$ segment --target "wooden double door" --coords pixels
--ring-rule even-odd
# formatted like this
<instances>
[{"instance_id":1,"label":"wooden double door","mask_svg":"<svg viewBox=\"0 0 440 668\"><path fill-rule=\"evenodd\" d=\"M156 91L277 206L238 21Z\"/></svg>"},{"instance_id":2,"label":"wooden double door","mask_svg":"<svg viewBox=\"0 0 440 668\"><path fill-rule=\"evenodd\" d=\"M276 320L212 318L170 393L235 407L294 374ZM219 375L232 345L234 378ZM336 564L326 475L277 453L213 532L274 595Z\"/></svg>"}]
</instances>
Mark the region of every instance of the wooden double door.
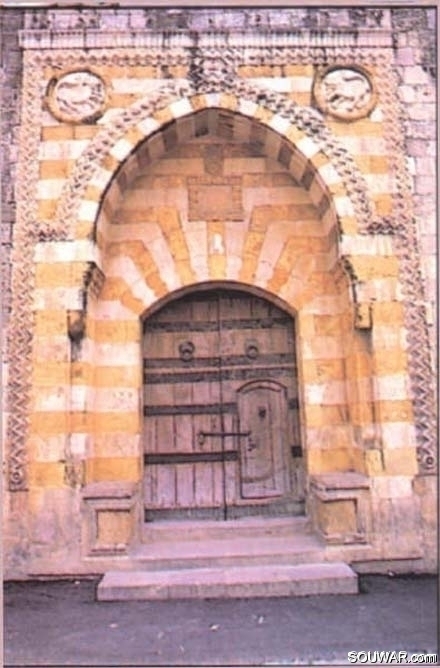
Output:
<instances>
[{"instance_id":1,"label":"wooden double door","mask_svg":"<svg viewBox=\"0 0 440 668\"><path fill-rule=\"evenodd\" d=\"M303 472L299 425L294 322L290 316L264 299L236 290L206 290L182 297L170 303L145 321L143 343L144 393L144 485L145 519L150 521L162 517L213 517L226 519L249 514L300 514L303 510Z\"/></svg>"}]
</instances>

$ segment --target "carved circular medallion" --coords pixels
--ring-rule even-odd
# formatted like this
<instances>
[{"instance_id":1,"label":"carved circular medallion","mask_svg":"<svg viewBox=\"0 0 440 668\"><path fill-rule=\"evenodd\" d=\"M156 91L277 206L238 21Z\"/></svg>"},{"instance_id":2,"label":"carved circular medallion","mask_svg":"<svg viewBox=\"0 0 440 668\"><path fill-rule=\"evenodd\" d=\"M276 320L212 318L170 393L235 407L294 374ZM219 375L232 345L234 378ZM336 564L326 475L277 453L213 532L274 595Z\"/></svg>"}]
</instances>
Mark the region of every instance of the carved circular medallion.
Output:
<instances>
[{"instance_id":1,"label":"carved circular medallion","mask_svg":"<svg viewBox=\"0 0 440 668\"><path fill-rule=\"evenodd\" d=\"M332 115L336 118L346 120L354 120L368 116L376 104L377 96L369 74L363 69L356 66L348 67L331 66L320 71L316 76L313 88L314 97L318 107L323 113Z\"/></svg>"},{"instance_id":2,"label":"carved circular medallion","mask_svg":"<svg viewBox=\"0 0 440 668\"><path fill-rule=\"evenodd\" d=\"M106 88L103 80L96 74L88 70L75 70L61 75L51 80L48 86L46 97L47 105L53 116L61 121L77 123L94 121L103 114L106 102Z\"/></svg>"}]
</instances>

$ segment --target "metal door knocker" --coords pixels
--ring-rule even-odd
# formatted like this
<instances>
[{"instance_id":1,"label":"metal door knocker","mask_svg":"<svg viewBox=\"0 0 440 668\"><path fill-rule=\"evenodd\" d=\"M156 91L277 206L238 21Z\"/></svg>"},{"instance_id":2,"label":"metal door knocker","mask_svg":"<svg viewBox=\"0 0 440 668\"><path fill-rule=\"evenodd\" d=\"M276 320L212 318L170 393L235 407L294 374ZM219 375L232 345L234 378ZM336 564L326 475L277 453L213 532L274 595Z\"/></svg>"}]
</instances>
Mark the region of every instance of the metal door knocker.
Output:
<instances>
[{"instance_id":1,"label":"metal door knocker","mask_svg":"<svg viewBox=\"0 0 440 668\"><path fill-rule=\"evenodd\" d=\"M183 361L190 361L194 358L195 345L190 341L187 341L180 343L178 348L179 352L180 359Z\"/></svg>"}]
</instances>

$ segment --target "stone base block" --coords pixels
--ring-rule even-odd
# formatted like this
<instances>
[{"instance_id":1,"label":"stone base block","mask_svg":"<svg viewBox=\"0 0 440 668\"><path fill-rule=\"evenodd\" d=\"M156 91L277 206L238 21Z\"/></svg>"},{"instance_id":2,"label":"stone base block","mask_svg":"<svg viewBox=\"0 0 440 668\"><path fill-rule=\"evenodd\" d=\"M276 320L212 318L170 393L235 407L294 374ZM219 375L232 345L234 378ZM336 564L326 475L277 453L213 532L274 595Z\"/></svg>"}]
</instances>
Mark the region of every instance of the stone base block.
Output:
<instances>
[{"instance_id":1,"label":"stone base block","mask_svg":"<svg viewBox=\"0 0 440 668\"><path fill-rule=\"evenodd\" d=\"M366 543L369 530L370 519L369 506L369 483L367 478L361 474L351 473L332 473L313 476L310 485L310 508L312 521L314 528L327 544Z\"/></svg>"},{"instance_id":2,"label":"stone base block","mask_svg":"<svg viewBox=\"0 0 440 668\"><path fill-rule=\"evenodd\" d=\"M136 509L137 487L134 483L115 483L104 482L89 484L83 491L83 500L85 510L83 528L83 542L87 555L92 556L125 554L135 537L137 524L138 526Z\"/></svg>"}]
</instances>

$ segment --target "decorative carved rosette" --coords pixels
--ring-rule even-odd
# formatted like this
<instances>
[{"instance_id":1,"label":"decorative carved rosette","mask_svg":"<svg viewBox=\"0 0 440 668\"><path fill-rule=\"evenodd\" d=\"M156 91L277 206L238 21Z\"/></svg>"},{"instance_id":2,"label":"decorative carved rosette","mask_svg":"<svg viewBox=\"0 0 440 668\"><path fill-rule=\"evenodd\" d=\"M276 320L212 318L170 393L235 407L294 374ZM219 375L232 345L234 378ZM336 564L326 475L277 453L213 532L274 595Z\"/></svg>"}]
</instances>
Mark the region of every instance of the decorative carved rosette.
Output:
<instances>
[{"instance_id":1,"label":"decorative carved rosette","mask_svg":"<svg viewBox=\"0 0 440 668\"><path fill-rule=\"evenodd\" d=\"M48 108L54 117L63 122L80 123L96 121L104 112L106 106L107 96L105 83L99 75L87 69L77 69L71 71L67 71L56 77L52 78L48 85L45 101Z\"/></svg>"},{"instance_id":2,"label":"decorative carved rosette","mask_svg":"<svg viewBox=\"0 0 440 668\"><path fill-rule=\"evenodd\" d=\"M354 65L345 65L334 65L318 69L313 86L313 93L316 104L323 113L345 121L353 121L368 116L375 107L377 100L377 95L370 75L365 68Z\"/></svg>"}]
</instances>

